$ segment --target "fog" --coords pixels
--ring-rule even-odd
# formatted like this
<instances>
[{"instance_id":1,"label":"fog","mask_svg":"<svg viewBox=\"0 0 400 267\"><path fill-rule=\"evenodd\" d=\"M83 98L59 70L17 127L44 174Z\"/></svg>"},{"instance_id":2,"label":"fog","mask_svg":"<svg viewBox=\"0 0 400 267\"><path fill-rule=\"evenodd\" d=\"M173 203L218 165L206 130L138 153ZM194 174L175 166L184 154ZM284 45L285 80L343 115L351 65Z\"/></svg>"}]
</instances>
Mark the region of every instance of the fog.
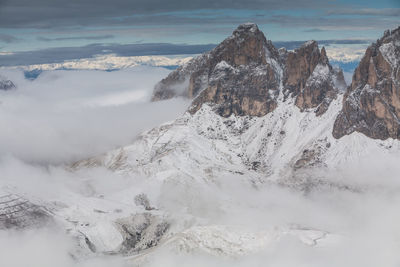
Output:
<instances>
[{"instance_id":1,"label":"fog","mask_svg":"<svg viewBox=\"0 0 400 267\"><path fill-rule=\"evenodd\" d=\"M18 85L17 91L0 92L0 189L12 188L39 201L61 201L84 210L85 204L100 195L105 199L118 199L118 203L125 207L131 203L136 194L144 192L149 196L151 204L174 219L171 224L195 226L228 225L256 233L260 231L296 226L301 229L316 229L333 236L333 240L318 247L306 245L291 235L284 235L259 250L238 257L214 256L201 251L190 253L177 253L167 248L152 251L148 260L138 266L157 267L196 266L219 267L227 266L322 267L353 267L400 266L400 238L398 209L400 205L399 180L400 167L397 155L360 158L359 163L343 165L341 169L333 173L318 173L326 180L341 183L349 188L345 190L334 186L323 186L307 193L294 189L268 184L256 188L241 175L230 175L218 177L218 183L202 183L201 179L161 183L156 180L149 180L134 174L128 176L101 168L82 170L72 172L65 168L65 164L105 152L116 147L131 143L142 131L177 117L184 112L188 103L181 99L153 103L149 102L153 85L168 73L165 69L141 67L128 70L111 72L89 71L56 71L46 72L33 81L25 80L22 73L13 70L3 73ZM99 254L75 259L75 240L60 227L20 231L0 231L0 267L118 267L137 266L121 256L107 256Z\"/></svg>"},{"instance_id":2,"label":"fog","mask_svg":"<svg viewBox=\"0 0 400 267\"><path fill-rule=\"evenodd\" d=\"M42 73L37 79L32 81L25 79L22 72L16 71L7 71L3 74L17 84L18 90L0 92L0 156L11 155L29 162L59 164L68 161L70 162L107 151L115 147L131 143L141 132L173 119L183 113L189 103L181 99L176 99L154 103L149 102L153 86L167 74L167 70L161 68L140 67L131 69L112 72L94 71L51 71Z\"/></svg>"}]
</instances>

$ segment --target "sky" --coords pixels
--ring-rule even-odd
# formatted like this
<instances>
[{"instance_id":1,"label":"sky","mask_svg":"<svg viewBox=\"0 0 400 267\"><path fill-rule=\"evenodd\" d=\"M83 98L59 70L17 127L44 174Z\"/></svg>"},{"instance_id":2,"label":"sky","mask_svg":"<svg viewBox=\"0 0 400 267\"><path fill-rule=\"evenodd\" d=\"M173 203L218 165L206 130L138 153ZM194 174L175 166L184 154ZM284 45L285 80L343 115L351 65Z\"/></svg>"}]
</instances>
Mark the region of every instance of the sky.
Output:
<instances>
[{"instance_id":1,"label":"sky","mask_svg":"<svg viewBox=\"0 0 400 267\"><path fill-rule=\"evenodd\" d=\"M79 47L91 55L118 50L121 46L136 51L138 47L154 45L140 54L175 54L185 45L185 53L197 53L209 50L210 45L217 44L227 37L240 24L246 22L256 22L269 40L290 46L293 41L324 40L326 46L364 48L370 43L380 37L385 29L392 29L400 25L400 0L250 0L246 1L228 0L193 0L189 1L175 0L135 0L131 1L121 0L70 0L0 0L0 65L12 54L27 58L27 54L39 51L46 54L48 58L61 55ZM74 57L87 56L76 53ZM200 50L198 45L203 45Z\"/></svg>"}]
</instances>

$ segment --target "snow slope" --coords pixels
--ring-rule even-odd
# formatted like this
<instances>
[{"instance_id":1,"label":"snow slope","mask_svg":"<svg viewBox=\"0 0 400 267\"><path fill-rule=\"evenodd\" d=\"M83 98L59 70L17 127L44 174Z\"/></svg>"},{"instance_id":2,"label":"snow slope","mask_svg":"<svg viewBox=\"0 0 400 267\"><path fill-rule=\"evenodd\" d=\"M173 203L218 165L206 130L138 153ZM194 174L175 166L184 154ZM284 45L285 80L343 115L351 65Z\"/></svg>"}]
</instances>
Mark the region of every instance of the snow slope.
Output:
<instances>
[{"instance_id":1,"label":"snow slope","mask_svg":"<svg viewBox=\"0 0 400 267\"><path fill-rule=\"evenodd\" d=\"M72 166L73 170L106 168L114 173L127 177L145 177L146 182L153 184L157 188L151 198L152 202L156 203L158 215L162 214L170 226L158 245L127 257L129 261L139 265L154 259L159 251L171 251L167 253L203 253L216 256L233 257L253 254L281 241L283 237L292 236L306 246L334 246L344 240L345 234L328 223L323 227L301 216L286 218L284 223L271 217L259 217L264 224L238 219L239 214L250 213L249 218L258 217L266 211L260 201L248 203L234 194L246 194L247 190L263 190L273 185L281 186L292 189L296 192L309 192L329 189L341 191L358 192L371 189L370 184L350 178L346 168L357 168L361 162L373 158L398 158L400 154L400 143L395 140L380 141L368 138L361 134L355 133L338 140L332 137L333 122L341 106L342 94L332 102L327 112L320 116L316 116L313 110L302 112L295 106L292 97L284 101L281 93L278 108L264 117L235 117L223 118L215 113L212 106L206 104L194 115L186 113L174 121L162 125L144 133L132 144L88 160L78 162ZM232 184L242 187L239 191L230 191ZM99 231L95 234L108 236L112 230L107 233Z\"/></svg>"},{"instance_id":2,"label":"snow slope","mask_svg":"<svg viewBox=\"0 0 400 267\"><path fill-rule=\"evenodd\" d=\"M341 106L342 95L332 102L327 112L318 118L312 111L302 112L293 104L293 99L289 98L284 102L281 95L277 109L263 117L234 117L224 118L215 114L211 106L205 105L194 115L186 113L180 118L144 133L131 145L110 152L104 155L84 161L78 162L75 167L92 166L103 166L121 173L139 173L148 177L160 177L164 180L173 179L186 179L212 181L221 175L240 174L255 183L264 183L268 181L288 182L289 186L302 181L298 176L303 172L314 169L326 168L332 171L337 171L345 165L359 162L364 157L380 154L389 154L398 155L400 148L398 141L390 139L384 141L371 139L356 133L337 140L332 135L333 122Z\"/></svg>"}]
</instances>

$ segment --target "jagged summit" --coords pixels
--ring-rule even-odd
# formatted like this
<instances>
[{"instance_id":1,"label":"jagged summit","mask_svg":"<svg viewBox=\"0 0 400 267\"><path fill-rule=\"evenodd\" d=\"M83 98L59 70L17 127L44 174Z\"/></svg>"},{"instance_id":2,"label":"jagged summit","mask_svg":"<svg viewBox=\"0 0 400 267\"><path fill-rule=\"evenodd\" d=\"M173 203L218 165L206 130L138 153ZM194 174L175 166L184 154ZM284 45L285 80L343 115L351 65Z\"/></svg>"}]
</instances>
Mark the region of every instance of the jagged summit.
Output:
<instances>
[{"instance_id":1,"label":"jagged summit","mask_svg":"<svg viewBox=\"0 0 400 267\"><path fill-rule=\"evenodd\" d=\"M265 37L263 33L259 30L258 26L254 23L252 23L248 22L240 25L234 30L231 36L226 39L235 39L239 41L244 41L246 37L246 36L251 37L255 37L259 36L262 38L264 38Z\"/></svg>"},{"instance_id":2,"label":"jagged summit","mask_svg":"<svg viewBox=\"0 0 400 267\"><path fill-rule=\"evenodd\" d=\"M245 22L247 23L240 24L237 28L233 33L234 35L241 32L245 32L246 33L251 32L255 33L259 31L257 24L250 22Z\"/></svg>"},{"instance_id":3,"label":"jagged summit","mask_svg":"<svg viewBox=\"0 0 400 267\"><path fill-rule=\"evenodd\" d=\"M278 104L278 97L281 91L287 97L296 97L296 105L302 110L317 108L317 115L325 112L330 103L336 96L339 84L344 84L343 76L331 67L324 48L320 51L316 41L308 41L298 49L289 52L283 49L278 51L254 23L244 23L234 30L232 35L227 38L213 50L194 59L187 64L179 68L155 86L153 100L167 99L176 96L183 96L194 99L189 111L193 114L199 110L203 103L212 103L219 115L227 117L233 114L238 115L263 116L274 110Z\"/></svg>"},{"instance_id":4,"label":"jagged summit","mask_svg":"<svg viewBox=\"0 0 400 267\"><path fill-rule=\"evenodd\" d=\"M285 93L296 97L296 105L302 110L313 108L317 108L316 113L319 115L324 113L333 99L337 97L338 89L344 89L345 85L344 78L341 70L334 69L330 64L324 46L320 51L316 41L312 40L304 43L301 47L287 54L285 64L285 70L284 87Z\"/></svg>"},{"instance_id":5,"label":"jagged summit","mask_svg":"<svg viewBox=\"0 0 400 267\"><path fill-rule=\"evenodd\" d=\"M355 131L360 132L372 138L383 140L389 138L400 139L400 43L400 26L396 30L386 30L382 38L368 47L363 58L354 73L351 85L348 88L343 100L343 108L336 119L333 131L333 135L337 138L350 134Z\"/></svg>"},{"instance_id":6,"label":"jagged summit","mask_svg":"<svg viewBox=\"0 0 400 267\"><path fill-rule=\"evenodd\" d=\"M274 57L278 56L276 49L272 45L265 37L256 24L252 23L246 23L238 26L238 28L234 30L233 34L225 40L213 50L209 53L215 57L216 61L225 61L230 64L235 66L246 65L253 63L259 63L267 64L267 57L272 52Z\"/></svg>"},{"instance_id":7,"label":"jagged summit","mask_svg":"<svg viewBox=\"0 0 400 267\"><path fill-rule=\"evenodd\" d=\"M16 87L12 81L7 79L4 77L0 75L0 90L10 90L15 88Z\"/></svg>"}]
</instances>

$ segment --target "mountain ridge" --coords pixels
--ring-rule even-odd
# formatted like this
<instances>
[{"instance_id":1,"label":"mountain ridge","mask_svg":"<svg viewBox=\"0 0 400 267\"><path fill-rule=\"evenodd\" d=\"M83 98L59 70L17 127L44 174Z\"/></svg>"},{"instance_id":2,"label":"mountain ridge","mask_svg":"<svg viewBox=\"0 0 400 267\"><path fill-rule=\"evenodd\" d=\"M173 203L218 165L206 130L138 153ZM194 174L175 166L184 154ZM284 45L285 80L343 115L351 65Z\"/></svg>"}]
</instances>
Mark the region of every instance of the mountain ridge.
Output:
<instances>
[{"instance_id":1,"label":"mountain ridge","mask_svg":"<svg viewBox=\"0 0 400 267\"><path fill-rule=\"evenodd\" d=\"M211 51L200 56L174 71L156 85L153 95L153 101L166 99L176 96L183 96L193 99L193 104L189 110L193 114L206 102L215 104L217 113L226 117L232 114L241 115L263 116L271 112L276 108L279 91L283 90L285 94L297 98L296 105L302 110L313 108L319 108L316 112L320 115L325 112L331 101L336 98L337 92L345 86L345 82L342 71L334 69L329 63L325 48L319 49L316 41L308 41L299 48L293 51L279 50L275 48L271 41L267 40L255 23L246 23L239 26L232 34ZM314 70L319 73L313 74Z\"/></svg>"},{"instance_id":2,"label":"mountain ridge","mask_svg":"<svg viewBox=\"0 0 400 267\"><path fill-rule=\"evenodd\" d=\"M282 89L286 98L294 97L296 106L303 112L313 109L318 116L326 112L330 104L347 87L342 108L338 113L332 133L335 138L340 138L355 131L360 132L371 138L384 140L388 138L400 139L400 64L398 59L400 55L400 27L392 31L386 31L383 37L369 47L354 73L351 85L346 87L342 70L331 67L324 47L320 50L316 41L308 41L293 51L282 49L277 50L254 23L246 23L239 26L233 33L214 49L190 61L173 72L155 86L152 100L155 101L181 96L193 99L189 112L193 114L205 103L211 103L219 115L228 117L232 114L239 115L264 116L277 108L277 97Z\"/></svg>"}]
</instances>

